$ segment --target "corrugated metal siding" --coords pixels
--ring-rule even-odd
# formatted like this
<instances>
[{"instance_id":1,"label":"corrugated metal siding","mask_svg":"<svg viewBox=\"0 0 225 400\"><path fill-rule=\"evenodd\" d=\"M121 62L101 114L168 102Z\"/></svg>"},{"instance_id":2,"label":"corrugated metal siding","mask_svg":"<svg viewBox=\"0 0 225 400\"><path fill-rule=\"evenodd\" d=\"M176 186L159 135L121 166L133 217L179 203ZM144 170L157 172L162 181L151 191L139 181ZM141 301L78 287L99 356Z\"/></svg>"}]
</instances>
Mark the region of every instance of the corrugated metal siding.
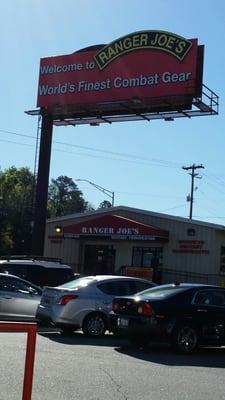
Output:
<instances>
[{"instance_id":1,"label":"corrugated metal siding","mask_svg":"<svg viewBox=\"0 0 225 400\"><path fill-rule=\"evenodd\" d=\"M117 270L123 265L130 265L132 258L132 249L135 245L144 247L151 246L158 246L163 247L163 268L168 270L187 271L194 273L207 274L218 274L220 265L220 249L221 245L225 245L225 230L217 230L213 227L206 226L188 221L182 221L156 216L146 213L140 213L127 210L117 210L113 213L125 217L169 231L169 243L140 242L116 242L107 240L108 245L113 245L116 250L116 261L115 270ZM73 264L75 272L78 266L83 262L85 239L63 239L61 244L57 244L51 243L47 236L51 235L55 235L55 226L59 225L63 227L84 221L89 220L98 216L95 212L92 216L84 214L78 217L75 215L70 218L60 219L60 223L48 221L46 228L45 249L45 255L62 258L65 263ZM178 240L204 240L204 244L203 249L209 250L209 254L200 254L178 253L172 252L179 247ZM188 236L187 231L188 227L195 229L196 234L192 237ZM104 240L96 242L106 244ZM100 211L98 215L103 215ZM89 242L94 244L94 241Z\"/></svg>"},{"instance_id":2,"label":"corrugated metal siding","mask_svg":"<svg viewBox=\"0 0 225 400\"><path fill-rule=\"evenodd\" d=\"M118 214L131 219L158 227L169 231L169 242L163 245L163 267L166 268L194 272L198 272L204 274L218 272L218 256L215 250L215 229L202 226L196 226L196 224L192 225L191 222L183 222L160 218L145 214L134 213L126 211ZM175 253L171 250L178 248L178 240L204 240L204 249L209 250L209 254L201 254ZM187 229L194 228L195 229L196 234L193 238L187 235ZM217 266L215 265L217 260Z\"/></svg>"}]
</instances>

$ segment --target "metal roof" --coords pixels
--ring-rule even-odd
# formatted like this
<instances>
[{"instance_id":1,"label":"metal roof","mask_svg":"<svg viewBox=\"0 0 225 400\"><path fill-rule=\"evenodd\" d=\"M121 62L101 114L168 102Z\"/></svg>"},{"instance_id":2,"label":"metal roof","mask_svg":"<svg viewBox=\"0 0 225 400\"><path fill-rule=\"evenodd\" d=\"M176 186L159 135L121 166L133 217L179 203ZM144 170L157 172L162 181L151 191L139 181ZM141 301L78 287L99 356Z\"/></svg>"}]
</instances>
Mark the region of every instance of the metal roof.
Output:
<instances>
[{"instance_id":1,"label":"metal roof","mask_svg":"<svg viewBox=\"0 0 225 400\"><path fill-rule=\"evenodd\" d=\"M78 213L52 218L47 220L47 223L52 223L56 222L69 220L72 218L79 219L83 217L87 218L88 217L92 218L97 215L106 214L114 214L118 211L126 211L134 213L156 217L173 221L181 222L193 225L203 226L214 229L219 230L225 231L225 226L192 219L160 213L141 209L134 208L126 206L120 205L121 206L112 207L105 209L98 209L94 211L90 211L82 213Z\"/></svg>"}]
</instances>

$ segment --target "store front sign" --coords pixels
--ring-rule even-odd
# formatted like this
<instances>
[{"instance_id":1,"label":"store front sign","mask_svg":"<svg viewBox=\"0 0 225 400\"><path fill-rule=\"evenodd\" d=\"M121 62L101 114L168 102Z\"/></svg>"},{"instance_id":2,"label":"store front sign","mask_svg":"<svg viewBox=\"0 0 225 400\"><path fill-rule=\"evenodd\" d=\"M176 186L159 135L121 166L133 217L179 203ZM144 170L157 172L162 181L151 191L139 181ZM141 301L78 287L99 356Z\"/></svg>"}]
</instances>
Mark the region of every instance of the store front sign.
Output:
<instances>
[{"instance_id":1,"label":"store front sign","mask_svg":"<svg viewBox=\"0 0 225 400\"><path fill-rule=\"evenodd\" d=\"M105 216L81 223L64 227L63 232L63 238L74 238L87 237L94 238L99 237L108 238L116 240L168 240L169 235L168 231L162 230L158 228L116 215L105 215Z\"/></svg>"},{"instance_id":2,"label":"store front sign","mask_svg":"<svg viewBox=\"0 0 225 400\"><path fill-rule=\"evenodd\" d=\"M136 267L128 266L124 268L124 270L123 275L128 276L136 277L141 278L152 280L153 278L154 269L150 267L149 268L141 267Z\"/></svg>"},{"instance_id":3,"label":"store front sign","mask_svg":"<svg viewBox=\"0 0 225 400\"><path fill-rule=\"evenodd\" d=\"M172 250L175 253L181 253L200 254L209 254L209 250L205 249L204 250L205 241L201 240L179 240L177 243L178 247L177 248Z\"/></svg>"}]
</instances>

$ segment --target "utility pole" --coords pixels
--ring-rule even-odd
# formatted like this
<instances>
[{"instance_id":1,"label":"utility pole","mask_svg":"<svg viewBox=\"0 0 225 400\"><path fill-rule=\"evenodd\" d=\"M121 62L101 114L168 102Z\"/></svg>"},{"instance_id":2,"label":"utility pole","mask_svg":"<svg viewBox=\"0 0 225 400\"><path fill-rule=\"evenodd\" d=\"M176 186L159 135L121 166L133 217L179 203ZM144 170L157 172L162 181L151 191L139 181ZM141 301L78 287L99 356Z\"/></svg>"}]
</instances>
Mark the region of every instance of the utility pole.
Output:
<instances>
[{"instance_id":1,"label":"utility pole","mask_svg":"<svg viewBox=\"0 0 225 400\"><path fill-rule=\"evenodd\" d=\"M197 169L203 168L205 167L201 164L202 165L196 165L194 164L188 167L184 167L183 165L182 169L187 170L191 170L191 173L188 174L191 176L191 187L190 204L190 208L189 219L192 219L193 206L193 202L194 184L194 178L198 177L199 174L194 172Z\"/></svg>"}]
</instances>

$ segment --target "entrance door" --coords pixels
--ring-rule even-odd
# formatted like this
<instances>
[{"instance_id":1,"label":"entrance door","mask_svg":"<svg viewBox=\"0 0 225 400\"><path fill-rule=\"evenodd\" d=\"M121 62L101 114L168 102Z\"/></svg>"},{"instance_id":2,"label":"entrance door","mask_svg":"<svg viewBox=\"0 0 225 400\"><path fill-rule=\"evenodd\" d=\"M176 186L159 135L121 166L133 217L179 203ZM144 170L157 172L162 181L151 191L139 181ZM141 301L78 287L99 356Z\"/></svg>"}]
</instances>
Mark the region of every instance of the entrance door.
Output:
<instances>
[{"instance_id":1,"label":"entrance door","mask_svg":"<svg viewBox=\"0 0 225 400\"><path fill-rule=\"evenodd\" d=\"M100 275L114 274L115 264L115 250L113 246L99 245L85 245L84 266L84 275L97 275L102 274Z\"/></svg>"}]
</instances>

